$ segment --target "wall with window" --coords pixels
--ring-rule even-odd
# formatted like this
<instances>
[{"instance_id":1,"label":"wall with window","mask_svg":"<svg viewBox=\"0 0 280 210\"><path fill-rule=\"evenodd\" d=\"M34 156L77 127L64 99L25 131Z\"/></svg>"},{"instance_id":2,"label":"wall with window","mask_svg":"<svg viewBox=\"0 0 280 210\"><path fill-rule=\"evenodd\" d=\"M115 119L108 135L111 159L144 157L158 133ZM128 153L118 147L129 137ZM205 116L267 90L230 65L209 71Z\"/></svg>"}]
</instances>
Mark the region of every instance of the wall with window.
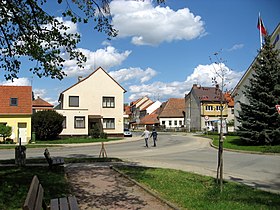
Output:
<instances>
[{"instance_id":1,"label":"wall with window","mask_svg":"<svg viewBox=\"0 0 280 210\"><path fill-rule=\"evenodd\" d=\"M12 127L12 134L9 138L13 139L14 142L19 142L19 137L23 137L22 138L22 144L27 144L31 139L31 115L16 115L12 116L8 115L1 115L0 117L0 121L1 125L2 123ZM25 133L22 133L21 131L21 136L20 136L19 129ZM23 128L19 128L19 126L23 127L20 125L24 125L24 127Z\"/></svg>"},{"instance_id":2,"label":"wall with window","mask_svg":"<svg viewBox=\"0 0 280 210\"><path fill-rule=\"evenodd\" d=\"M121 134L123 133L123 111L124 93L124 89L120 86L104 71L100 68L86 78L81 81L75 85L71 87L62 93L64 95L60 98L64 101L60 102L63 106L60 110L56 110L60 113L67 117L66 122L66 130L65 128L62 134L64 134L68 129L68 133L72 132L75 134L81 134L86 135L88 132L88 115L100 116L100 119L114 119L114 129L105 127L104 132L108 133ZM81 128L72 130L74 128L69 128L69 124L74 125L75 116L78 117L85 117L85 128ZM76 118L76 123L82 124L82 118ZM107 125L112 125L112 122ZM68 113L62 113L63 111Z\"/></svg>"},{"instance_id":3,"label":"wall with window","mask_svg":"<svg viewBox=\"0 0 280 210\"><path fill-rule=\"evenodd\" d=\"M160 118L160 124L161 126L165 126L165 128L172 128L185 127L184 118Z\"/></svg>"}]
</instances>

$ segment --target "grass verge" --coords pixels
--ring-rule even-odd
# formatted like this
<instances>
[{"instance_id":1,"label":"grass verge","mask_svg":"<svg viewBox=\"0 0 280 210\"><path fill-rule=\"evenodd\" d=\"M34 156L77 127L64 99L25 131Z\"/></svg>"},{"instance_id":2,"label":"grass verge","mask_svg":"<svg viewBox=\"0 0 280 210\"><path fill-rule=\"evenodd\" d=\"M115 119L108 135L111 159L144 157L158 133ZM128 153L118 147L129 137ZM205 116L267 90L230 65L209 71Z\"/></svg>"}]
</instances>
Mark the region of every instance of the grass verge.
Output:
<instances>
[{"instance_id":1,"label":"grass verge","mask_svg":"<svg viewBox=\"0 0 280 210\"><path fill-rule=\"evenodd\" d=\"M247 186L231 182L224 182L224 189L221 194L216 184L214 178L176 170L168 169L163 169L140 167L132 167L122 166L117 168L140 183L145 185L157 193L163 198L184 209L205 209L222 210L226 209L237 210L244 209L248 210L265 209L279 209L280 205L280 195L253 189Z\"/></svg>"},{"instance_id":2,"label":"grass verge","mask_svg":"<svg viewBox=\"0 0 280 210\"><path fill-rule=\"evenodd\" d=\"M236 150L249 151L265 153L280 153L280 145L270 146L252 146L244 144L244 142L242 142L238 136L226 136L226 138L224 141L224 145L223 143L224 148ZM204 135L204 137L213 139L213 145L217 146L218 148L219 141L218 143L219 136L217 135Z\"/></svg>"}]
</instances>

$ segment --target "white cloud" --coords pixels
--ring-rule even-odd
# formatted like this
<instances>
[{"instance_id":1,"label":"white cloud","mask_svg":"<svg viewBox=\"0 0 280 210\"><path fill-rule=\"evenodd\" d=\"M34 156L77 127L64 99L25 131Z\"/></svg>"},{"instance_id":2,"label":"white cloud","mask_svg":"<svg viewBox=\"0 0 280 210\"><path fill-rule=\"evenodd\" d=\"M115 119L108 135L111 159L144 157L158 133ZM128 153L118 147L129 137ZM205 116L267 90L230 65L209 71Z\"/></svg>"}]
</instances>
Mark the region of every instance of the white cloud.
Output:
<instances>
[{"instance_id":1,"label":"white cloud","mask_svg":"<svg viewBox=\"0 0 280 210\"><path fill-rule=\"evenodd\" d=\"M13 79L13 81L10 80L6 81L0 82L1 85L14 86L30 86L31 84L31 83L28 78L20 78L16 79Z\"/></svg>"},{"instance_id":2,"label":"white cloud","mask_svg":"<svg viewBox=\"0 0 280 210\"><path fill-rule=\"evenodd\" d=\"M66 60L64 63L64 70L68 77L83 76L85 76L89 74L98 67L100 66L106 70L109 70L111 67L120 65L130 54L132 52L127 50L121 53L117 51L118 50L111 46L107 46L106 48L102 49L98 49L98 50L94 52L86 49L81 48L77 49L84 54L87 58L87 61L83 64L84 68L79 68L77 65L75 60L69 60L66 54L63 55Z\"/></svg>"},{"instance_id":3,"label":"white cloud","mask_svg":"<svg viewBox=\"0 0 280 210\"><path fill-rule=\"evenodd\" d=\"M129 88L129 92L132 94L128 97L130 101L135 100L143 96L148 96L152 98L154 97L158 98L162 101L166 101L170 98L183 98L191 89L194 84L198 84L205 87L209 87L213 86L212 82L212 78L217 76L215 70L219 71L220 67L214 63L209 65L199 65L196 67L191 75L187 77L185 81L175 81L170 83L156 82L148 84L132 85ZM222 63L221 66L225 73L225 82L226 86L225 86L224 90L231 90L237 83L240 79L244 72L236 72L230 69ZM217 80L220 84L221 81L218 77Z\"/></svg>"},{"instance_id":4,"label":"white cloud","mask_svg":"<svg viewBox=\"0 0 280 210\"><path fill-rule=\"evenodd\" d=\"M241 49L244 47L244 44L237 44L233 45L229 50L228 48L228 51L232 51L236 50Z\"/></svg>"},{"instance_id":5,"label":"white cloud","mask_svg":"<svg viewBox=\"0 0 280 210\"><path fill-rule=\"evenodd\" d=\"M113 16L112 23L117 30L119 30L118 37L132 37L132 43L136 45L157 45L163 42L171 42L175 40L190 40L205 35L204 22L202 21L200 16L196 16L187 8L180 9L176 11L173 10L168 7L162 7L160 6L154 7L150 1L130 1L120 0L110 2L111 12Z\"/></svg>"},{"instance_id":6,"label":"white cloud","mask_svg":"<svg viewBox=\"0 0 280 210\"><path fill-rule=\"evenodd\" d=\"M145 69L147 70L143 70L140 68L130 68L128 69L121 69L117 71L112 71L108 73L114 78L114 79L120 83L127 81L132 80L135 82L139 81L142 83L149 81L152 78L157 75L157 72L154 70L150 68Z\"/></svg>"}]
</instances>

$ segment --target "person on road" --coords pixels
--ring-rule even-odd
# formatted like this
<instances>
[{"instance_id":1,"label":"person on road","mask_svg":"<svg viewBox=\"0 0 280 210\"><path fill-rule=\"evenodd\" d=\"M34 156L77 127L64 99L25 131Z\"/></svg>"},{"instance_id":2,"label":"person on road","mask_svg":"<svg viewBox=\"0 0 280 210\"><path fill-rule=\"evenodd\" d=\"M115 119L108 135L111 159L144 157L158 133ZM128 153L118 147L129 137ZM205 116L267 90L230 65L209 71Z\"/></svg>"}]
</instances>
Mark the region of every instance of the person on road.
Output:
<instances>
[{"instance_id":1,"label":"person on road","mask_svg":"<svg viewBox=\"0 0 280 210\"><path fill-rule=\"evenodd\" d=\"M152 146L156 147L157 135L158 135L155 129L155 127L152 132L150 137L153 137L153 141L154 145Z\"/></svg>"},{"instance_id":2,"label":"person on road","mask_svg":"<svg viewBox=\"0 0 280 210\"><path fill-rule=\"evenodd\" d=\"M147 129L146 127L145 130L141 136L143 137L144 135L145 143L147 145L145 145L148 149L148 141L150 133Z\"/></svg>"}]
</instances>

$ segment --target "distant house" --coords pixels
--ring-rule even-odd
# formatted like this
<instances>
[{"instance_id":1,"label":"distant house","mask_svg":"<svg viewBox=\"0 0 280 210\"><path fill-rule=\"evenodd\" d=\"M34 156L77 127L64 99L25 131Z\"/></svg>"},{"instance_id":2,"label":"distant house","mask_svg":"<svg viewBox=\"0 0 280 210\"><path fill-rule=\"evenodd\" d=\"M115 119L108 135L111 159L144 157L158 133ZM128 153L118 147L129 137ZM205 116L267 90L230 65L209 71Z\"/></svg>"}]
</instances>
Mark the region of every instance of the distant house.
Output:
<instances>
[{"instance_id":1,"label":"distant house","mask_svg":"<svg viewBox=\"0 0 280 210\"><path fill-rule=\"evenodd\" d=\"M64 128L60 136L88 136L95 125L98 127L110 136L123 136L124 123L123 120L123 109L125 89L119 84L103 69L100 67L84 79L80 78L78 82L62 92L59 97L59 106L56 107L56 111L64 116L65 119L63 124Z\"/></svg>"},{"instance_id":2,"label":"distant house","mask_svg":"<svg viewBox=\"0 0 280 210\"><path fill-rule=\"evenodd\" d=\"M222 114L223 118L227 118L228 114L228 106L226 100L224 100L221 107L220 103L220 99L221 89L214 87L202 87L198 85L194 84L190 92L185 95L186 113L186 121L187 127L189 131L196 130L212 130L216 127L218 122L220 118L220 112L223 108Z\"/></svg>"},{"instance_id":3,"label":"distant house","mask_svg":"<svg viewBox=\"0 0 280 210\"><path fill-rule=\"evenodd\" d=\"M141 109L142 110L148 106L154 103L153 102L152 100L151 100L146 96L143 97L138 99L130 103L131 111L131 119L130 123L134 128L138 123L139 125L140 119L142 117L146 115L142 113L143 116L141 116Z\"/></svg>"},{"instance_id":4,"label":"distant house","mask_svg":"<svg viewBox=\"0 0 280 210\"><path fill-rule=\"evenodd\" d=\"M124 128L129 128L129 126L131 115L131 107L128 105L124 105L124 112L123 116L124 120Z\"/></svg>"},{"instance_id":5,"label":"distant house","mask_svg":"<svg viewBox=\"0 0 280 210\"><path fill-rule=\"evenodd\" d=\"M147 127L151 129L151 128L156 127L158 127L160 124L158 117L159 112L159 108L157 109L150 114L147 115L142 118L141 119L139 123L139 125L143 127Z\"/></svg>"},{"instance_id":6,"label":"distant house","mask_svg":"<svg viewBox=\"0 0 280 210\"><path fill-rule=\"evenodd\" d=\"M250 78L253 78L254 71L253 71L252 67L256 61L256 58L255 58L245 73L237 84L232 92L231 96L234 98L234 111L235 121L234 125L236 130L239 125L239 121L238 123L237 118L239 115L239 111L241 111L240 102L248 104L249 102L247 98L244 93L246 84L247 85L249 85L249 82ZM271 40L274 45L276 49L280 49L280 24L278 24L278 25L274 31L271 36Z\"/></svg>"},{"instance_id":7,"label":"distant house","mask_svg":"<svg viewBox=\"0 0 280 210\"><path fill-rule=\"evenodd\" d=\"M185 117L185 102L184 98L170 98L167 102L162 104L162 105L159 109L159 113L158 117L160 122L160 125L166 128L175 128L184 127L185 125L184 121Z\"/></svg>"},{"instance_id":8,"label":"distant house","mask_svg":"<svg viewBox=\"0 0 280 210\"><path fill-rule=\"evenodd\" d=\"M19 143L20 139L22 144L27 144L31 138L31 127L32 105L32 86L0 86L0 93L1 97L0 104L0 123L12 127L12 134L10 138L15 142Z\"/></svg>"},{"instance_id":9,"label":"distant house","mask_svg":"<svg viewBox=\"0 0 280 210\"><path fill-rule=\"evenodd\" d=\"M38 96L37 99L33 100L32 103L32 109L33 113L37 112L38 111L49 110L53 110L53 105L44 100Z\"/></svg>"}]
</instances>

